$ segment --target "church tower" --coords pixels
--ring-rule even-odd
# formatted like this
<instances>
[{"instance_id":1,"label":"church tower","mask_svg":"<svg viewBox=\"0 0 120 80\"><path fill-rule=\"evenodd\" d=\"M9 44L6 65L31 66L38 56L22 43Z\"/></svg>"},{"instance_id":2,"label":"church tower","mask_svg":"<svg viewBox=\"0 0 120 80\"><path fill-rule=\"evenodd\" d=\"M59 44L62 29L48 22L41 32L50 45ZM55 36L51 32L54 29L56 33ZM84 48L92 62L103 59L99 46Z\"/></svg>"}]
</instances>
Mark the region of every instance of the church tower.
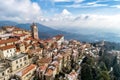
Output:
<instances>
[{"instance_id":1,"label":"church tower","mask_svg":"<svg viewBox=\"0 0 120 80\"><path fill-rule=\"evenodd\" d=\"M39 39L38 32L38 28L34 22L31 26L32 37L35 39Z\"/></svg>"}]
</instances>

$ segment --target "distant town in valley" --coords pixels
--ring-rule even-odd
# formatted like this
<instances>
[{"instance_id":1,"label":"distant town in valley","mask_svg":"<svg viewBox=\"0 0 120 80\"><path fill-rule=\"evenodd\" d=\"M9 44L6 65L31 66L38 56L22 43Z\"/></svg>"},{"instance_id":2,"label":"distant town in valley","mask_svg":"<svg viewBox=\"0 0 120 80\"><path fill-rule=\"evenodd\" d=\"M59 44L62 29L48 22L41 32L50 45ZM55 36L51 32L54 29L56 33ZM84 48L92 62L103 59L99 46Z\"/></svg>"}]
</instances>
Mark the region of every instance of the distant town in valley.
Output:
<instances>
[{"instance_id":1,"label":"distant town in valley","mask_svg":"<svg viewBox=\"0 0 120 80\"><path fill-rule=\"evenodd\" d=\"M0 80L99 80L103 79L104 80L119 79L120 71L119 72L120 66L119 64L120 60L120 52L118 47L115 46L119 44L117 44L103 41L90 43L86 42L81 42L73 39L69 40L65 39L64 35L60 34L46 39L41 39L38 37L42 34L38 34L38 29L37 25L34 23L30 26L30 30L26 30L21 28L19 28L16 26L2 26L0 30Z\"/></svg>"}]
</instances>

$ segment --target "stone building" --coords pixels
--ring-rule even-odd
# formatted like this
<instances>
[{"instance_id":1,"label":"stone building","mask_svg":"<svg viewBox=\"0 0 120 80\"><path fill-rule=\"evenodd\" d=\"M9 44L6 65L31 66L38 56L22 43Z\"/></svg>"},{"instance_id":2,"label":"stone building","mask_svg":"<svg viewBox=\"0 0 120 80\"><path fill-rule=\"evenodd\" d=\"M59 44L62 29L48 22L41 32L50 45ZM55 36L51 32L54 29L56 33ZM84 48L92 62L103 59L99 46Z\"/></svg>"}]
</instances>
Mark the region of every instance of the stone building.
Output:
<instances>
[{"instance_id":1,"label":"stone building","mask_svg":"<svg viewBox=\"0 0 120 80\"><path fill-rule=\"evenodd\" d=\"M39 39L38 30L38 28L34 22L31 26L32 36L34 39Z\"/></svg>"}]
</instances>

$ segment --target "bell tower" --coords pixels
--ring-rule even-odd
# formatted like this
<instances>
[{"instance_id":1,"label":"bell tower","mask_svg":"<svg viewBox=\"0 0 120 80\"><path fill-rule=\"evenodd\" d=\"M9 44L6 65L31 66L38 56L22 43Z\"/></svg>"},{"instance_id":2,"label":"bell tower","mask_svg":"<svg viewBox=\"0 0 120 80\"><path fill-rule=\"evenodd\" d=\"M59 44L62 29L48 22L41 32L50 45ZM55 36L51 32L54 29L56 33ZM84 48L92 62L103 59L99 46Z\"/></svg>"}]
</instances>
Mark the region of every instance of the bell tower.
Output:
<instances>
[{"instance_id":1,"label":"bell tower","mask_svg":"<svg viewBox=\"0 0 120 80\"><path fill-rule=\"evenodd\" d=\"M34 22L31 26L32 37L35 39L39 39L38 30L38 28Z\"/></svg>"}]
</instances>

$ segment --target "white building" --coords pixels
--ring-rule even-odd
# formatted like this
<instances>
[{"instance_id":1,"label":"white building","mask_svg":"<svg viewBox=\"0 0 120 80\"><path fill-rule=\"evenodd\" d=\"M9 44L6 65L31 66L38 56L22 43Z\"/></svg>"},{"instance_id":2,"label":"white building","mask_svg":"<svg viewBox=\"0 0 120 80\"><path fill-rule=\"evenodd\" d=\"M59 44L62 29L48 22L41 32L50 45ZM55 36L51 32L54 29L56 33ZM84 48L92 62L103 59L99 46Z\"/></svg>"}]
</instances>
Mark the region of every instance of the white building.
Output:
<instances>
[{"instance_id":1,"label":"white building","mask_svg":"<svg viewBox=\"0 0 120 80\"><path fill-rule=\"evenodd\" d=\"M10 45L8 46L0 47L0 58L3 58L1 59L6 58L13 56L14 56L14 55L16 51L16 46L14 45Z\"/></svg>"},{"instance_id":2,"label":"white building","mask_svg":"<svg viewBox=\"0 0 120 80\"><path fill-rule=\"evenodd\" d=\"M58 45L62 45L60 44L64 42L64 36L62 35L58 35L54 37L53 36L53 40L55 40L56 41Z\"/></svg>"},{"instance_id":3,"label":"white building","mask_svg":"<svg viewBox=\"0 0 120 80\"><path fill-rule=\"evenodd\" d=\"M29 61L28 56L27 54L21 53L21 54L11 57L7 58L7 61L10 63L11 69L13 72L13 74L20 70L21 69L29 65Z\"/></svg>"},{"instance_id":4,"label":"white building","mask_svg":"<svg viewBox=\"0 0 120 80\"><path fill-rule=\"evenodd\" d=\"M9 80L11 72L10 67L10 66L6 64L8 63L3 63L5 62L1 60L0 63L0 80Z\"/></svg>"}]
</instances>

